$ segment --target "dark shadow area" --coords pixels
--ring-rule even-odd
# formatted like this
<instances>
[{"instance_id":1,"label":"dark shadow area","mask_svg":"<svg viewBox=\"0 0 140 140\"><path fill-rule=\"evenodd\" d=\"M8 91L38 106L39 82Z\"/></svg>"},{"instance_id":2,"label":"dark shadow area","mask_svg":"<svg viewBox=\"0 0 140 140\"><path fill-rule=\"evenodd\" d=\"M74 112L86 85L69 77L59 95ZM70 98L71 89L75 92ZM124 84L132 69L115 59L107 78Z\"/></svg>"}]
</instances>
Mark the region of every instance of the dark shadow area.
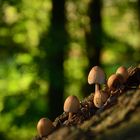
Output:
<instances>
[{"instance_id":1,"label":"dark shadow area","mask_svg":"<svg viewBox=\"0 0 140 140\"><path fill-rule=\"evenodd\" d=\"M52 2L53 8L52 6L51 23L48 33L43 35L41 40L40 49L44 51L45 57L42 58L44 59L40 59L39 68L39 74L43 79L48 76L49 88L49 90L46 98L49 98L49 117L53 119L63 111L63 105L64 85L64 70L63 66L64 60L65 50L67 49L68 41L68 35L67 31L65 27L66 22L65 7L65 0L62 0L58 2L57 0L53 0Z\"/></svg>"}]
</instances>

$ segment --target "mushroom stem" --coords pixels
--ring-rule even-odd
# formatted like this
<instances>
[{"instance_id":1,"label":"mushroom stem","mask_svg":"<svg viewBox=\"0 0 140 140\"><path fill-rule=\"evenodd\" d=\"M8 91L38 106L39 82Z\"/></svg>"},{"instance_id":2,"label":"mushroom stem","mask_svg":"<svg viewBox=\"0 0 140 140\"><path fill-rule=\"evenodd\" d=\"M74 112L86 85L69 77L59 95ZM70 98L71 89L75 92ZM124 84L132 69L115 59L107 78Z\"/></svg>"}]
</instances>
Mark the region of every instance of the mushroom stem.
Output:
<instances>
[{"instance_id":1,"label":"mushroom stem","mask_svg":"<svg viewBox=\"0 0 140 140\"><path fill-rule=\"evenodd\" d=\"M100 87L99 84L95 84L95 92L99 91Z\"/></svg>"},{"instance_id":2,"label":"mushroom stem","mask_svg":"<svg viewBox=\"0 0 140 140\"><path fill-rule=\"evenodd\" d=\"M72 118L73 113L71 112L69 112L68 120L71 120Z\"/></svg>"},{"instance_id":3,"label":"mushroom stem","mask_svg":"<svg viewBox=\"0 0 140 140\"><path fill-rule=\"evenodd\" d=\"M93 100L94 104L97 108L101 108L106 101L108 97L107 93L102 91L103 90L97 90L99 91L95 91L95 94Z\"/></svg>"}]
</instances>

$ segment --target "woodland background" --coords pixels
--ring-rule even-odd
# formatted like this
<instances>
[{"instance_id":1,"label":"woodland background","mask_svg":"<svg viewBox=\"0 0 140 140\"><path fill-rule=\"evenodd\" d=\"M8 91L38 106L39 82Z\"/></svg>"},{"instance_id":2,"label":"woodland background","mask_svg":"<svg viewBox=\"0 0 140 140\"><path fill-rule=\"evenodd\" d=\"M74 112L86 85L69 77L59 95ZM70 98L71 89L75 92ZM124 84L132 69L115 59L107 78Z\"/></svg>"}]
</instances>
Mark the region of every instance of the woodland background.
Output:
<instances>
[{"instance_id":1,"label":"woodland background","mask_svg":"<svg viewBox=\"0 0 140 140\"><path fill-rule=\"evenodd\" d=\"M89 71L92 66L97 65L101 66L105 71L108 76L115 71L118 66L123 65L127 67L132 65L134 66L140 63L140 0L74 0L0 0L0 82L0 140L13 140L16 138L23 140L31 139L36 133L36 125L38 120L42 117L47 117L52 120L63 112L63 103L65 98L69 95L76 95L81 100L92 92L93 88L87 84L87 76Z\"/></svg>"}]
</instances>

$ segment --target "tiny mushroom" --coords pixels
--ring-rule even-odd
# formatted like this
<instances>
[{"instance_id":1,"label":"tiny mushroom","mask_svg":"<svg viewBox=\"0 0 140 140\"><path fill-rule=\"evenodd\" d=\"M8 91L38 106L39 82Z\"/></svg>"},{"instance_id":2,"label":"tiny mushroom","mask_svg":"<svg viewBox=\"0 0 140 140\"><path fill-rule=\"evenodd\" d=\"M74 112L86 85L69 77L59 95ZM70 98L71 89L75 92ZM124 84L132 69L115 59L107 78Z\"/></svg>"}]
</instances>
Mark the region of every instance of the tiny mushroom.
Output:
<instances>
[{"instance_id":1,"label":"tiny mushroom","mask_svg":"<svg viewBox=\"0 0 140 140\"><path fill-rule=\"evenodd\" d=\"M93 100L94 104L97 108L101 108L104 104L108 98L108 94L105 92L101 90L97 91L96 90Z\"/></svg>"},{"instance_id":2,"label":"tiny mushroom","mask_svg":"<svg viewBox=\"0 0 140 140\"><path fill-rule=\"evenodd\" d=\"M102 106L106 101L108 97L107 93L100 90L100 86L99 88L100 85L105 83L105 76L106 78L104 71L98 66L94 66L90 71L88 77L88 83L91 84L95 84L95 93L93 101L95 106L98 108L102 107Z\"/></svg>"},{"instance_id":3,"label":"tiny mushroom","mask_svg":"<svg viewBox=\"0 0 140 140\"><path fill-rule=\"evenodd\" d=\"M37 130L40 137L46 137L47 136L52 132L55 127L53 125L52 121L47 118L41 118L38 122L37 126Z\"/></svg>"},{"instance_id":4,"label":"tiny mushroom","mask_svg":"<svg viewBox=\"0 0 140 140\"><path fill-rule=\"evenodd\" d=\"M107 85L110 91L115 91L115 90L120 88L123 83L123 79L122 75L118 74L113 74L108 78L107 83Z\"/></svg>"},{"instance_id":5,"label":"tiny mushroom","mask_svg":"<svg viewBox=\"0 0 140 140\"><path fill-rule=\"evenodd\" d=\"M129 74L128 76L128 72L126 68L127 67L121 66L116 70L116 74L118 74L122 75L123 79L123 83L125 83L128 78Z\"/></svg>"},{"instance_id":6,"label":"tiny mushroom","mask_svg":"<svg viewBox=\"0 0 140 140\"><path fill-rule=\"evenodd\" d=\"M65 101L64 104L64 111L69 113L68 121L69 120L73 119L72 118L73 113L77 113L80 108L80 104L79 100L76 96L70 95L72 96L68 96Z\"/></svg>"}]
</instances>

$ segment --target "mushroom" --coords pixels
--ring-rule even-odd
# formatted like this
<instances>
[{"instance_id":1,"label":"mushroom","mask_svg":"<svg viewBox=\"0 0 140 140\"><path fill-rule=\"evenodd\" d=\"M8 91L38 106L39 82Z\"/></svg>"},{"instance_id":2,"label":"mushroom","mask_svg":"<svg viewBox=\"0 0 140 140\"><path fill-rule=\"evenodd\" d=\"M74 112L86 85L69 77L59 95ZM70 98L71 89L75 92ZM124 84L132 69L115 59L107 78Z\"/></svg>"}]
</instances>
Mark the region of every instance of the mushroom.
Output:
<instances>
[{"instance_id":1,"label":"mushroom","mask_svg":"<svg viewBox=\"0 0 140 140\"><path fill-rule=\"evenodd\" d=\"M114 91L119 88L120 88L123 83L124 79L122 75L118 74L113 74L108 78L107 83L107 85L110 90L110 91Z\"/></svg>"},{"instance_id":2,"label":"mushroom","mask_svg":"<svg viewBox=\"0 0 140 140\"><path fill-rule=\"evenodd\" d=\"M77 113L80 108L80 103L77 97L72 95L70 96L68 96L65 101L64 104L64 111L69 113L68 120L71 120L72 118L73 113Z\"/></svg>"},{"instance_id":3,"label":"mushroom","mask_svg":"<svg viewBox=\"0 0 140 140\"><path fill-rule=\"evenodd\" d=\"M97 108L101 108L104 104L108 98L108 94L106 92L99 90L97 92L96 90L93 100L94 104Z\"/></svg>"},{"instance_id":4,"label":"mushroom","mask_svg":"<svg viewBox=\"0 0 140 140\"><path fill-rule=\"evenodd\" d=\"M116 70L116 74L118 74L122 75L123 79L123 83L125 83L128 78L129 74L128 76L128 72L126 68L127 67L121 66Z\"/></svg>"},{"instance_id":5,"label":"mushroom","mask_svg":"<svg viewBox=\"0 0 140 140\"><path fill-rule=\"evenodd\" d=\"M104 72L99 66L96 66L92 67L92 68L89 73L88 78L88 82L90 85L96 83L98 84L95 84L95 89L99 87L99 84L104 84L105 82L105 77L106 77Z\"/></svg>"},{"instance_id":6,"label":"mushroom","mask_svg":"<svg viewBox=\"0 0 140 140\"><path fill-rule=\"evenodd\" d=\"M38 132L40 137L44 137L47 136L53 131L54 127L52 121L47 118L41 118L38 122L37 126L37 130Z\"/></svg>"},{"instance_id":7,"label":"mushroom","mask_svg":"<svg viewBox=\"0 0 140 140\"><path fill-rule=\"evenodd\" d=\"M104 84L105 82L105 74L103 70L98 66L94 66L90 71L88 77L88 82L91 86L91 84L95 84L95 93L93 101L95 106L98 108L100 108L106 101L108 97L107 93L100 90L100 84Z\"/></svg>"}]
</instances>

